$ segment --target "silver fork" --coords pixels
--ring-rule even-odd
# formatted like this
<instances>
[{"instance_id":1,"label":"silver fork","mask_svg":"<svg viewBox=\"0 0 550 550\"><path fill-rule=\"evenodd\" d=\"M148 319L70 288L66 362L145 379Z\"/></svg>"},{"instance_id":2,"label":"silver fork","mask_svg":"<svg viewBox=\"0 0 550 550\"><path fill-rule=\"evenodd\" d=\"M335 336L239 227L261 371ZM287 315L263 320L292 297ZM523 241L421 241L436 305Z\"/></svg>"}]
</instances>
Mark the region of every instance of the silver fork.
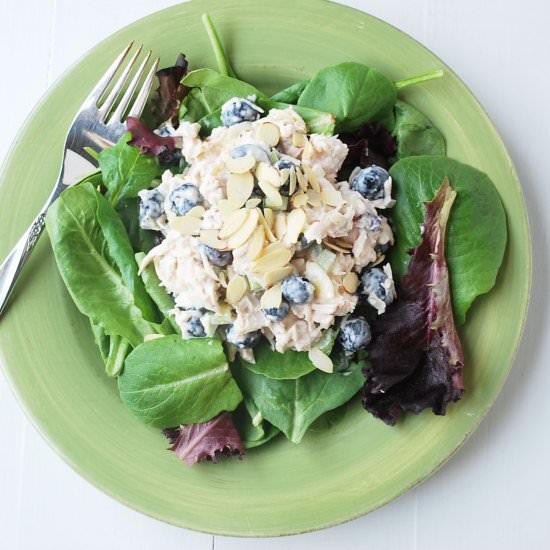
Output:
<instances>
[{"instance_id":1,"label":"silver fork","mask_svg":"<svg viewBox=\"0 0 550 550\"><path fill-rule=\"evenodd\" d=\"M108 93L108 87L122 67L125 59L133 46L133 41L122 51L100 79L80 108L71 125L65 143L61 167L57 182L48 199L32 223L0 266L0 316L5 309L7 302L24 265L42 233L45 225L45 216L48 209L64 189L92 173L97 166L97 160L87 151L91 149L97 152L115 143L127 130L125 121L128 116L139 117L145 106L159 62L159 58L155 59L138 91L138 86L144 74L152 52L148 51L123 94L124 87L141 52L141 45L135 52ZM137 89L137 94L131 105L129 105Z\"/></svg>"}]
</instances>

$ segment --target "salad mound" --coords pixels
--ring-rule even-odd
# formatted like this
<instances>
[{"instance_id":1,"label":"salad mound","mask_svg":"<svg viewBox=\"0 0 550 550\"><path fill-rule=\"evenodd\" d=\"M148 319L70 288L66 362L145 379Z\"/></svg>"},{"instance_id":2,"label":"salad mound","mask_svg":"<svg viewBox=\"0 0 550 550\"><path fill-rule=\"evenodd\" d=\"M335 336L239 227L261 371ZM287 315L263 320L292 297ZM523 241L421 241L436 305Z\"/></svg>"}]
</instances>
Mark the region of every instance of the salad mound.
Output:
<instances>
[{"instance_id":1,"label":"salad mound","mask_svg":"<svg viewBox=\"0 0 550 550\"><path fill-rule=\"evenodd\" d=\"M270 96L236 76L208 16L203 17L219 65L218 69L192 68L184 55L157 73L159 84L143 120L128 118L128 135L98 154L99 171L64 192L48 211L46 223L59 271L77 308L88 317L107 375L116 378L121 400L139 420L164 432L177 456L189 464L243 454L282 435L297 445L313 424L318 431L334 425L346 411L346 404L360 392L365 410L392 426L405 414L430 409L440 416L464 394L464 355L456 325L464 323L473 300L492 289L506 249L506 218L497 191L487 175L446 156L445 138L425 115L396 96L401 89L443 76L440 70L394 82L374 68L348 61L325 69Z\"/></svg>"}]
</instances>

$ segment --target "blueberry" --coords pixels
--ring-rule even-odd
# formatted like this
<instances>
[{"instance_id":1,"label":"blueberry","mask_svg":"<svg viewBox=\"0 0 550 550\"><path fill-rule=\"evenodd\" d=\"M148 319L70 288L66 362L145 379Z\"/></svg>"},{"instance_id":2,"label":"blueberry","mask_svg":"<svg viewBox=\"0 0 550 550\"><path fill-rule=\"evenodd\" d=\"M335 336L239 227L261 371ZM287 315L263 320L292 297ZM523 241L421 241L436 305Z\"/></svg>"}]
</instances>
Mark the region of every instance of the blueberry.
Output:
<instances>
[{"instance_id":1,"label":"blueberry","mask_svg":"<svg viewBox=\"0 0 550 550\"><path fill-rule=\"evenodd\" d=\"M202 244L201 247L209 261L214 265L218 267L225 267L230 264L231 264L233 260L233 256L231 251L220 251L204 244Z\"/></svg>"},{"instance_id":2,"label":"blueberry","mask_svg":"<svg viewBox=\"0 0 550 550\"><path fill-rule=\"evenodd\" d=\"M258 330L254 331L244 334L237 334L234 329L234 325L231 325L226 332L226 341L241 349L246 348L252 348L256 346L259 342L261 337L261 332Z\"/></svg>"},{"instance_id":3,"label":"blueberry","mask_svg":"<svg viewBox=\"0 0 550 550\"><path fill-rule=\"evenodd\" d=\"M155 220L159 218L164 212L163 204L164 200L164 196L156 189L151 189L153 190L143 191L140 195L141 199L139 211L140 223L144 222L146 219Z\"/></svg>"},{"instance_id":4,"label":"blueberry","mask_svg":"<svg viewBox=\"0 0 550 550\"><path fill-rule=\"evenodd\" d=\"M204 200L199 190L195 185L188 183L184 183L170 192L168 199L169 199L170 208L176 215L181 216L185 214L194 207L200 205Z\"/></svg>"},{"instance_id":5,"label":"blueberry","mask_svg":"<svg viewBox=\"0 0 550 550\"><path fill-rule=\"evenodd\" d=\"M391 246L390 242L388 241L387 243L381 244L377 244L375 247L375 251L376 251L378 255L384 255L390 250Z\"/></svg>"},{"instance_id":6,"label":"blueberry","mask_svg":"<svg viewBox=\"0 0 550 550\"><path fill-rule=\"evenodd\" d=\"M234 97L223 104L221 110L221 120L224 126L229 127L236 124L247 121L252 122L260 118L263 111L251 101L247 99L238 97Z\"/></svg>"},{"instance_id":7,"label":"blueberry","mask_svg":"<svg viewBox=\"0 0 550 550\"><path fill-rule=\"evenodd\" d=\"M370 200L382 199L385 195L384 185L389 178L389 173L382 167L376 165L372 165L360 170L352 179L351 184L351 188L359 193L364 197Z\"/></svg>"},{"instance_id":8,"label":"blueberry","mask_svg":"<svg viewBox=\"0 0 550 550\"><path fill-rule=\"evenodd\" d=\"M354 353L366 347L370 342L372 337L371 332L370 325L364 317L354 317L352 318L347 318L342 322L337 339L343 350L349 354Z\"/></svg>"},{"instance_id":9,"label":"blueberry","mask_svg":"<svg viewBox=\"0 0 550 550\"><path fill-rule=\"evenodd\" d=\"M275 168L276 168L280 171L284 169L289 169L295 165L293 162L287 159L280 159L274 164ZM279 189L280 194L284 196L289 196L290 186L290 182L288 178L287 180Z\"/></svg>"},{"instance_id":10,"label":"blueberry","mask_svg":"<svg viewBox=\"0 0 550 550\"><path fill-rule=\"evenodd\" d=\"M188 334L193 337L205 337L206 333L203 325L199 316L194 316L189 319L186 324L185 329Z\"/></svg>"},{"instance_id":11,"label":"blueberry","mask_svg":"<svg viewBox=\"0 0 550 550\"><path fill-rule=\"evenodd\" d=\"M368 296L373 295L387 305L388 305L392 302L394 297L392 293L388 293L387 289L384 285L389 278L387 274L381 268L375 267L367 270L361 275L362 289L362 293Z\"/></svg>"},{"instance_id":12,"label":"blueberry","mask_svg":"<svg viewBox=\"0 0 550 550\"><path fill-rule=\"evenodd\" d=\"M315 287L307 279L293 275L290 275L283 280L282 285L282 293L284 298L289 302L295 304L304 304L310 302L313 298Z\"/></svg>"},{"instance_id":13,"label":"blueberry","mask_svg":"<svg viewBox=\"0 0 550 550\"><path fill-rule=\"evenodd\" d=\"M279 307L269 308L263 310L264 314L268 320L273 321L280 321L286 318L290 311L290 307L288 303L283 300Z\"/></svg>"},{"instance_id":14,"label":"blueberry","mask_svg":"<svg viewBox=\"0 0 550 550\"><path fill-rule=\"evenodd\" d=\"M269 151L262 146L257 144L243 144L233 149L230 154L231 158L239 158L248 155L252 156L257 162L265 162L271 165L271 161Z\"/></svg>"},{"instance_id":15,"label":"blueberry","mask_svg":"<svg viewBox=\"0 0 550 550\"><path fill-rule=\"evenodd\" d=\"M179 164L182 158L182 154L181 149L175 148L172 150L167 149L161 152L158 156L159 162L161 166L169 166Z\"/></svg>"},{"instance_id":16,"label":"blueberry","mask_svg":"<svg viewBox=\"0 0 550 550\"><path fill-rule=\"evenodd\" d=\"M382 225L382 220L378 215L367 213L362 216L362 221L367 231L374 232L379 231Z\"/></svg>"},{"instance_id":17,"label":"blueberry","mask_svg":"<svg viewBox=\"0 0 550 550\"><path fill-rule=\"evenodd\" d=\"M308 241L303 234L302 234L297 244L297 251L301 252L306 250L310 248L314 243L316 241Z\"/></svg>"}]
</instances>

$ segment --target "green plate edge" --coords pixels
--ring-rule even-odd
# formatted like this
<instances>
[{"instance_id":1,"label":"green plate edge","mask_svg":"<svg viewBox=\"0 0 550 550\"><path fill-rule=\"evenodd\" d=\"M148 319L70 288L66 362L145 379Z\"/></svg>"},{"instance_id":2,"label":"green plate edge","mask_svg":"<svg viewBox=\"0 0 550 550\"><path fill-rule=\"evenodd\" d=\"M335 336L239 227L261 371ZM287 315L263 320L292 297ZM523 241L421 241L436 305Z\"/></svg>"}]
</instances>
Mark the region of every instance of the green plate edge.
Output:
<instances>
[{"instance_id":1,"label":"green plate edge","mask_svg":"<svg viewBox=\"0 0 550 550\"><path fill-rule=\"evenodd\" d=\"M6 254L46 198L57 171L65 131L78 105L117 51L134 36L159 53L166 65L182 47L196 66L215 66L198 17L208 10L225 39L239 73L270 92L291 83L328 64L354 59L374 65L395 79L442 67L448 72L445 81L408 90L403 97L426 112L448 137L449 155L488 172L495 181L507 210L510 239L505 261L495 291L477 301L463 334L467 363L475 367L466 371L467 396L442 419L425 414L408 419L394 430L360 412L356 402L335 428L310 434L299 447L280 440L250 453L245 460L187 468L164 450L167 444L157 431L141 426L120 405L114 385L104 375L85 320L76 312L57 274L46 237L42 240L26 268L11 307L0 324L0 362L16 396L36 428L72 468L102 490L132 508L169 523L209 533L239 536L275 536L305 532L338 524L374 510L421 482L453 455L480 422L496 398L512 365L525 323L532 273L532 250L525 202L511 159L487 114L455 73L418 42L384 22L355 9L319 0L281 1L228 0L222 4L214 0L194 1L152 14L116 32L85 55L51 87L21 128L0 173L0 183L5 199L0 206L0 224L5 239L0 243L0 258ZM326 55L317 56L319 24L332 24L321 42L332 44ZM371 33L370 37L386 37L381 48L348 32L352 30ZM507 310L515 315L513 327L497 324ZM156 25L172 28L172 34L159 36ZM289 67L279 64L288 48ZM46 140L34 140L40 130L46 131ZM475 152L472 148L472 131L478 139ZM260 48L252 35L263 37ZM32 151L34 162L28 163L28 151Z\"/></svg>"}]
</instances>

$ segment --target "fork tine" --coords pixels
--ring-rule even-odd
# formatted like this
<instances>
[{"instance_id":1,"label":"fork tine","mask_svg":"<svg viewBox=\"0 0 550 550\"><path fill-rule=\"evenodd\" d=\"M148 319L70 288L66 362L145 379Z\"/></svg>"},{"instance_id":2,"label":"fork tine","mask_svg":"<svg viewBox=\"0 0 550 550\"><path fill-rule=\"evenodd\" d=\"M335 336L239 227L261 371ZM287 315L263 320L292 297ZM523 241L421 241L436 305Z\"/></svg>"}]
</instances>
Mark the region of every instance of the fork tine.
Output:
<instances>
[{"instance_id":1,"label":"fork tine","mask_svg":"<svg viewBox=\"0 0 550 550\"><path fill-rule=\"evenodd\" d=\"M160 60L158 56L154 61L152 66L136 98L129 112L128 116L139 118L144 108L153 84L154 78L157 71Z\"/></svg>"},{"instance_id":2,"label":"fork tine","mask_svg":"<svg viewBox=\"0 0 550 550\"><path fill-rule=\"evenodd\" d=\"M120 123L123 115L145 71L146 66L153 52L149 51L137 70L121 100L112 114L109 119L108 124L115 123Z\"/></svg>"},{"instance_id":3,"label":"fork tine","mask_svg":"<svg viewBox=\"0 0 550 550\"><path fill-rule=\"evenodd\" d=\"M115 60L101 77L96 85L87 97L84 103L86 105L95 105L103 94L133 45L135 41L132 41L117 57Z\"/></svg>"},{"instance_id":4,"label":"fork tine","mask_svg":"<svg viewBox=\"0 0 550 550\"><path fill-rule=\"evenodd\" d=\"M107 97L99 109L100 120L104 121L121 91L136 60L142 49L141 45L130 59L127 65L109 93Z\"/></svg>"}]
</instances>

